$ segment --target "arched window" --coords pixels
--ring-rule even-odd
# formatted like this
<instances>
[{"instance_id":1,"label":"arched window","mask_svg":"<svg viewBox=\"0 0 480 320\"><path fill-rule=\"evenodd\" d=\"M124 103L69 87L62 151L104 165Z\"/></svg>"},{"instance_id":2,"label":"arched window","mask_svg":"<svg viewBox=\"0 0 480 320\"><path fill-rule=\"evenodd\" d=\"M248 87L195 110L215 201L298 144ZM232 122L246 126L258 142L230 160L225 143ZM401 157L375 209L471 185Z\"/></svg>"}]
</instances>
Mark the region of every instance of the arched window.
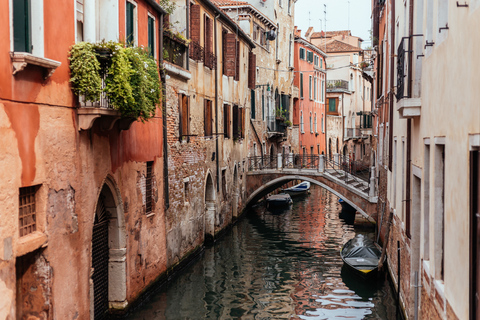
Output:
<instances>
[{"instance_id":1,"label":"arched window","mask_svg":"<svg viewBox=\"0 0 480 320\"><path fill-rule=\"evenodd\" d=\"M300 111L300 127L301 133L304 133L304 128L303 115L303 111Z\"/></svg>"}]
</instances>

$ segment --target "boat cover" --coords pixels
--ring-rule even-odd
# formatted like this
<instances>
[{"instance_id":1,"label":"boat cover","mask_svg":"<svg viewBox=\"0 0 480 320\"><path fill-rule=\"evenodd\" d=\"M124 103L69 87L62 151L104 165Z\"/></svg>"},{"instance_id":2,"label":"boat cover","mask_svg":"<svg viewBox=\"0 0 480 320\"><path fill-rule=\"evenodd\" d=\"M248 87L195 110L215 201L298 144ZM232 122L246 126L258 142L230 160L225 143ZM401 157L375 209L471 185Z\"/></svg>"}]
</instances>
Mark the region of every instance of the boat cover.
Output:
<instances>
[{"instance_id":1,"label":"boat cover","mask_svg":"<svg viewBox=\"0 0 480 320\"><path fill-rule=\"evenodd\" d=\"M360 234L353 239L348 242L344 247L342 251L342 255L345 261L351 265L358 268L363 267L376 267L378 263L381 253L372 240L366 238Z\"/></svg>"},{"instance_id":2,"label":"boat cover","mask_svg":"<svg viewBox=\"0 0 480 320\"><path fill-rule=\"evenodd\" d=\"M310 182L306 181L305 181L301 183L292 187L283 190L286 191L304 191L309 189L310 187Z\"/></svg>"}]
</instances>

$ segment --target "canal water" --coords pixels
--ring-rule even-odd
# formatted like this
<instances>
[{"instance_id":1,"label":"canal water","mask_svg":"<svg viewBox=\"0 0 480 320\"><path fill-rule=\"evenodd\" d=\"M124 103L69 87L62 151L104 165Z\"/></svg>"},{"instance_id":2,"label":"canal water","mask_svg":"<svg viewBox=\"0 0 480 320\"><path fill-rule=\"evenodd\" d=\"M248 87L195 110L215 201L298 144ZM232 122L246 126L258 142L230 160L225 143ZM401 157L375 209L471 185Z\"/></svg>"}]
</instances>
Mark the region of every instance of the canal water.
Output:
<instances>
[{"instance_id":1,"label":"canal water","mask_svg":"<svg viewBox=\"0 0 480 320\"><path fill-rule=\"evenodd\" d=\"M374 238L373 231L362 229L346 224L339 216L341 209L337 197L321 188L312 187L311 194L300 199L294 198L293 208L282 212L270 212L262 206L253 209L220 240L212 247L207 248L200 258L141 305L128 319L144 320L171 319L369 319L395 319L396 306L393 291L385 275L366 282L360 280L344 268L339 253L341 246L358 232Z\"/></svg>"}]
</instances>

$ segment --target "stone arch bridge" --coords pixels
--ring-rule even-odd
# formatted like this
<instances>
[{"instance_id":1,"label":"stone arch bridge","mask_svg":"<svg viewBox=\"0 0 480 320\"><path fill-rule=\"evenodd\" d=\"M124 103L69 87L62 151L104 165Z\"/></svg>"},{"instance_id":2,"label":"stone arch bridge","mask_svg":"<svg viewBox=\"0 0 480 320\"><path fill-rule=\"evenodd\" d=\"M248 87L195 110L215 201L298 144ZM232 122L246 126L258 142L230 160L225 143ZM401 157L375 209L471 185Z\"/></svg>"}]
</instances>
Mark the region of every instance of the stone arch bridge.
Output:
<instances>
[{"instance_id":1,"label":"stone arch bridge","mask_svg":"<svg viewBox=\"0 0 480 320\"><path fill-rule=\"evenodd\" d=\"M260 157L250 157L248 160L248 171L246 175L246 197L247 195L246 207L252 205L269 193L284 185L290 181L297 180L307 181L326 189L342 199L353 207L368 220L373 222L377 220L377 214L376 210L378 197L376 195L376 186L374 174L374 167L368 169L367 178L363 177L361 178L350 170L350 165L343 163L341 157L337 154L330 159L322 155L305 155L301 156L300 161L294 161L296 155L289 154L282 160L282 154L279 154L275 157L266 156Z\"/></svg>"}]
</instances>

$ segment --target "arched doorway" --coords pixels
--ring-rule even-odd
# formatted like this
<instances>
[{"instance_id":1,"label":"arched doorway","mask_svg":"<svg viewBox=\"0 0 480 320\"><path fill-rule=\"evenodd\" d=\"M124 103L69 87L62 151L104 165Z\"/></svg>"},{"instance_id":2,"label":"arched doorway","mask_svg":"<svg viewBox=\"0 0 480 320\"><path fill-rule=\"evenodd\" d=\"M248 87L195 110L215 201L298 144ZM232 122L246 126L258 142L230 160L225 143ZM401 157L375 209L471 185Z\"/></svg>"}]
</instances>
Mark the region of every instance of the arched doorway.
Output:
<instances>
[{"instance_id":1,"label":"arched doorway","mask_svg":"<svg viewBox=\"0 0 480 320\"><path fill-rule=\"evenodd\" d=\"M207 174L205 193L205 242L213 242L214 238L215 228L215 219L216 215L215 204L215 190L212 177L210 173Z\"/></svg>"},{"instance_id":2,"label":"arched doorway","mask_svg":"<svg viewBox=\"0 0 480 320\"><path fill-rule=\"evenodd\" d=\"M233 183L233 189L234 195L233 193L232 214L232 215L235 220L238 216L238 201L239 197L238 190L238 178L237 165L234 166Z\"/></svg>"},{"instance_id":3,"label":"arched doorway","mask_svg":"<svg viewBox=\"0 0 480 320\"><path fill-rule=\"evenodd\" d=\"M126 304L126 242L125 227L123 211L118 190L111 178L107 178L98 197L95 212L92 236L92 249L91 253L92 261L92 274L90 282L91 304L91 313L94 319L107 319L109 306L110 305L121 307ZM110 282L109 279L115 279L115 283Z\"/></svg>"}]
</instances>

